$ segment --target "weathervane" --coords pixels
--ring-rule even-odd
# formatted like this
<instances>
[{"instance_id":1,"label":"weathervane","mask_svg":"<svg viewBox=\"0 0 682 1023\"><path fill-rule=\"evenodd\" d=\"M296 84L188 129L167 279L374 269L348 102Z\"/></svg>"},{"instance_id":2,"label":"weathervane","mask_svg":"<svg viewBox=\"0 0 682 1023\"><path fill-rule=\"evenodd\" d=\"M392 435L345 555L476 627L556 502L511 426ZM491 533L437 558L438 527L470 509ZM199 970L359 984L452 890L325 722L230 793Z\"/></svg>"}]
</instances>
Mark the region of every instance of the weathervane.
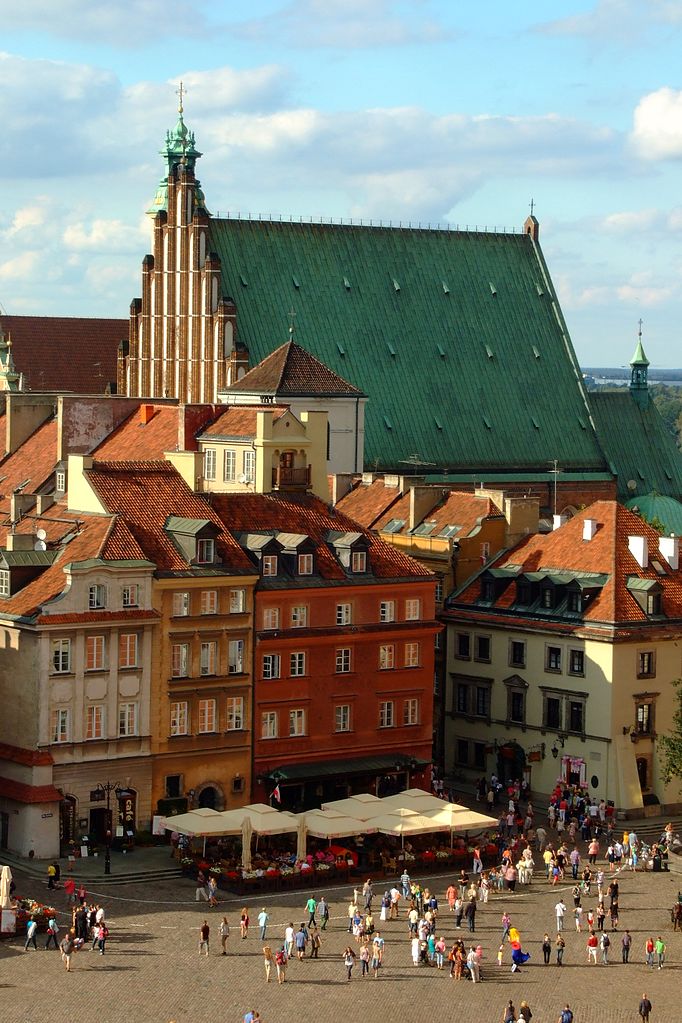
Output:
<instances>
[{"instance_id":1,"label":"weathervane","mask_svg":"<svg viewBox=\"0 0 682 1023\"><path fill-rule=\"evenodd\" d=\"M184 88L182 79L179 84L179 88L175 91L179 98L178 111L181 115L183 112L183 95L187 92Z\"/></svg>"},{"instance_id":2,"label":"weathervane","mask_svg":"<svg viewBox=\"0 0 682 1023\"><path fill-rule=\"evenodd\" d=\"M641 342L642 334L642 329L643 321L641 317L640 318L638 322L639 328L639 335L638 335Z\"/></svg>"}]
</instances>

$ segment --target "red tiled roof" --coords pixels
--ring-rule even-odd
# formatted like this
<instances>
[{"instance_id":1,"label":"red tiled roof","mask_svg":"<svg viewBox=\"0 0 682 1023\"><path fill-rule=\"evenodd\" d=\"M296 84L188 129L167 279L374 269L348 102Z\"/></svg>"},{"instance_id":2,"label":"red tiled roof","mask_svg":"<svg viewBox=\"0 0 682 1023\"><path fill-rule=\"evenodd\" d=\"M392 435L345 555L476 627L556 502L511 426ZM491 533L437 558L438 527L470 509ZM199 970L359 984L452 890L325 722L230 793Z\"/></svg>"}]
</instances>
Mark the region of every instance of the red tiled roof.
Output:
<instances>
[{"instance_id":1,"label":"red tiled roof","mask_svg":"<svg viewBox=\"0 0 682 1023\"><path fill-rule=\"evenodd\" d=\"M375 480L370 484L364 484L359 480L348 493L336 503L336 509L341 513L346 514L366 528L374 528L377 521L401 499L401 492L399 487L387 487L383 479Z\"/></svg>"},{"instance_id":2,"label":"red tiled roof","mask_svg":"<svg viewBox=\"0 0 682 1023\"><path fill-rule=\"evenodd\" d=\"M140 546L123 519L118 516L114 516L110 531L106 538L102 548L101 557L107 560L134 560L138 561L147 560Z\"/></svg>"},{"instance_id":3,"label":"red tiled roof","mask_svg":"<svg viewBox=\"0 0 682 1023\"><path fill-rule=\"evenodd\" d=\"M9 761L13 763L29 766L47 766L54 763L53 756L46 750L29 749L8 744L0 743L0 761Z\"/></svg>"},{"instance_id":4,"label":"red tiled roof","mask_svg":"<svg viewBox=\"0 0 682 1023\"><path fill-rule=\"evenodd\" d=\"M35 786L19 782L8 778L0 777L0 796L19 802L27 804L61 802L62 794L52 785Z\"/></svg>"},{"instance_id":5,"label":"red tiled roof","mask_svg":"<svg viewBox=\"0 0 682 1023\"><path fill-rule=\"evenodd\" d=\"M96 462L86 473L88 480L109 511L123 516L146 558L154 562L161 571L186 571L190 566L163 528L168 516L209 520L218 527L217 546L228 571L254 572L253 566L206 499L192 491L174 467L169 462L137 461L133 462Z\"/></svg>"},{"instance_id":6,"label":"red tiled roof","mask_svg":"<svg viewBox=\"0 0 682 1023\"><path fill-rule=\"evenodd\" d=\"M649 621L626 585L629 576L654 580L662 584L664 612L667 618L682 618L682 571L673 571L658 552L659 533L635 514L614 501L599 501L582 511L558 529L548 534L536 534L522 541L517 547L493 560L487 568L521 565L523 572L588 572L608 575L608 580L597 596L588 605L582 617L584 622L635 623ZM649 566L642 569L629 549L627 536L645 536L648 542ZM504 591L488 614L510 607L514 604L515 587L512 582ZM480 593L480 582L476 579L457 598L457 603L475 603ZM583 528L586 518L597 522L596 532L591 540L583 540ZM651 564L653 558L662 566L662 575Z\"/></svg>"},{"instance_id":7,"label":"red tiled roof","mask_svg":"<svg viewBox=\"0 0 682 1023\"><path fill-rule=\"evenodd\" d=\"M283 396L305 396L364 397L363 392L342 378L294 341L289 341L279 347L241 378L225 390L232 392L246 392L258 394L275 394Z\"/></svg>"},{"instance_id":8,"label":"red tiled roof","mask_svg":"<svg viewBox=\"0 0 682 1023\"><path fill-rule=\"evenodd\" d=\"M45 531L48 547L53 548L68 534L76 527L79 516L69 511L63 502L56 502L38 516L35 507L31 508L16 525L15 530L17 534L34 534L40 527ZM0 547L5 547L10 526L9 516L10 510L10 503L9 499L0 500Z\"/></svg>"},{"instance_id":9,"label":"red tiled roof","mask_svg":"<svg viewBox=\"0 0 682 1023\"><path fill-rule=\"evenodd\" d=\"M207 425L200 436L249 437L256 436L257 413L261 411L271 412L276 411L280 413L286 410L288 406L274 405L231 406L212 423Z\"/></svg>"},{"instance_id":10,"label":"red tiled roof","mask_svg":"<svg viewBox=\"0 0 682 1023\"><path fill-rule=\"evenodd\" d=\"M361 532L366 536L369 544L369 556L373 575L380 578L398 578L416 576L431 577L432 573L416 561L384 541L338 510L332 510L322 501L313 495L245 494L212 494L212 505L232 532L275 530L305 534L317 543L317 564L321 575L326 578L343 579L348 577L326 544L328 531Z\"/></svg>"},{"instance_id":11,"label":"red tiled roof","mask_svg":"<svg viewBox=\"0 0 682 1023\"><path fill-rule=\"evenodd\" d=\"M103 393L109 384L115 385L117 374L117 353L119 344L128 338L129 319L102 319L71 317L15 316L3 314L0 318L0 325L12 342L12 354L17 371L23 374L24 389L35 391L68 391L87 394Z\"/></svg>"},{"instance_id":12,"label":"red tiled roof","mask_svg":"<svg viewBox=\"0 0 682 1023\"><path fill-rule=\"evenodd\" d=\"M165 452L178 450L178 418L181 411L178 406L156 405L150 403L146 406L154 411L148 422L144 423L141 411L145 406L143 402L140 407L135 411L94 450L94 457L98 460L106 461L147 460L163 460Z\"/></svg>"},{"instance_id":13,"label":"red tiled roof","mask_svg":"<svg viewBox=\"0 0 682 1023\"><path fill-rule=\"evenodd\" d=\"M482 519L490 516L501 517L501 512L488 497L478 497L472 493L453 491L445 496L436 507L423 516L420 522L435 522L435 526L429 536L436 537L447 525L457 525L461 527L454 539L460 539L467 536ZM410 497L409 492L377 522L374 528L381 530L392 518L405 519L405 526L396 533L406 534L409 528L409 513Z\"/></svg>"},{"instance_id":14,"label":"red tiled roof","mask_svg":"<svg viewBox=\"0 0 682 1023\"><path fill-rule=\"evenodd\" d=\"M0 498L10 495L17 486L27 480L29 481L23 489L24 493L34 493L53 474L57 458L57 419L51 419L36 429L17 450L0 461Z\"/></svg>"}]
</instances>

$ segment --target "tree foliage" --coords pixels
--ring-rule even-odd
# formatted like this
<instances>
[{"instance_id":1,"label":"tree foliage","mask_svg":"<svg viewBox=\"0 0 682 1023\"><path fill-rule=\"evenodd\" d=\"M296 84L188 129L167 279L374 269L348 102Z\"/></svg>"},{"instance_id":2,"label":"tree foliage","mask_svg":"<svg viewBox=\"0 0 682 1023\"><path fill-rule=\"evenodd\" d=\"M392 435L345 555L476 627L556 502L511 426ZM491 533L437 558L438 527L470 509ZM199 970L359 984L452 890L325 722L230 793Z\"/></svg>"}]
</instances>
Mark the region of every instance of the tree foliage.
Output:
<instances>
[{"instance_id":1,"label":"tree foliage","mask_svg":"<svg viewBox=\"0 0 682 1023\"><path fill-rule=\"evenodd\" d=\"M649 390L659 413L663 419L669 432L674 436L679 446L682 446L682 388L657 383L650 386Z\"/></svg>"},{"instance_id":2,"label":"tree foliage","mask_svg":"<svg viewBox=\"0 0 682 1023\"><path fill-rule=\"evenodd\" d=\"M682 779L682 678L678 678L672 684L675 690L676 709L673 718L671 731L664 735L658 735L658 745L664 781L668 783L674 778Z\"/></svg>"}]
</instances>

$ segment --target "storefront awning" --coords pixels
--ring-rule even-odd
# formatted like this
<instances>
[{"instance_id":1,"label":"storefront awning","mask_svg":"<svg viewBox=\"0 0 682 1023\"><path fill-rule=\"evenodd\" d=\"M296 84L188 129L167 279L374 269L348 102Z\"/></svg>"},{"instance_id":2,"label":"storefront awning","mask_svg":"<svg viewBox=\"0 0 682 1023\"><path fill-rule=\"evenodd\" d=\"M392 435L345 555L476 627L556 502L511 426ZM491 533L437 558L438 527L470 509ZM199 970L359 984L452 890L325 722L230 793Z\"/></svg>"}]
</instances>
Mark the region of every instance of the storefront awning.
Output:
<instances>
[{"instance_id":1,"label":"storefront awning","mask_svg":"<svg viewBox=\"0 0 682 1023\"><path fill-rule=\"evenodd\" d=\"M377 774L408 770L415 763L418 769L425 766L429 761L412 759L404 754L384 754L373 756L312 762L304 762L280 765L265 776L271 780L285 781L299 781L337 775L342 777L353 774Z\"/></svg>"}]
</instances>

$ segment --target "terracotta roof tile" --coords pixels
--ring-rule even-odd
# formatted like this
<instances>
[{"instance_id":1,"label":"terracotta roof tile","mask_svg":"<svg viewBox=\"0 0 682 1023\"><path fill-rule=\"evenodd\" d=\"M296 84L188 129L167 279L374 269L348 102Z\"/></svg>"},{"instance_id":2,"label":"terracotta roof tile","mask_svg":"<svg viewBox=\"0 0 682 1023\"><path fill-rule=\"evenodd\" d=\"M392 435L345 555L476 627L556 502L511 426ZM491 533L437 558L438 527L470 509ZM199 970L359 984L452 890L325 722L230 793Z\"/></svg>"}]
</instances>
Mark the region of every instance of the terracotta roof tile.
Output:
<instances>
[{"instance_id":1,"label":"terracotta roof tile","mask_svg":"<svg viewBox=\"0 0 682 1023\"><path fill-rule=\"evenodd\" d=\"M216 543L228 571L253 572L253 565L227 530L207 500L192 491L174 467L167 462L136 461L132 462L95 462L87 474L87 478L109 511L124 517L127 525L147 558L155 563L160 571L183 571L190 567L163 528L169 515L193 519L207 519L220 528Z\"/></svg>"},{"instance_id":2,"label":"terracotta roof tile","mask_svg":"<svg viewBox=\"0 0 682 1023\"><path fill-rule=\"evenodd\" d=\"M116 383L118 345L128 339L129 323L128 319L102 319L71 317L16 316L3 314L0 318L0 325L12 342L12 353L17 371L23 373L24 389L35 391L67 391L89 394L103 393L108 385Z\"/></svg>"},{"instance_id":3,"label":"terracotta roof tile","mask_svg":"<svg viewBox=\"0 0 682 1023\"><path fill-rule=\"evenodd\" d=\"M115 516L109 533L102 547L101 557L107 560L147 560L142 549L125 522L120 516Z\"/></svg>"},{"instance_id":4,"label":"terracotta roof tile","mask_svg":"<svg viewBox=\"0 0 682 1023\"><path fill-rule=\"evenodd\" d=\"M29 749L8 744L0 743L0 761L9 761L13 763L29 766L47 766L54 763L53 757L48 750L43 750Z\"/></svg>"},{"instance_id":5,"label":"terracotta roof tile","mask_svg":"<svg viewBox=\"0 0 682 1023\"><path fill-rule=\"evenodd\" d=\"M527 538L511 551L504 553L490 563L487 568L521 565L523 572L586 572L608 575L607 582L585 611L581 620L585 622L627 623L650 621L625 584L630 576L654 580L662 585L664 610L667 618L682 618L682 570L673 571L658 552L659 533L631 511L614 501L599 501L585 509L558 529L548 534L537 534ZM643 536L648 540L649 564L647 568L641 568L628 546L628 536ZM456 597L456 603L475 603L480 593L480 583L475 579ZM511 607L514 602L515 585L510 583L491 610ZM586 518L597 522L596 532L591 540L583 540L583 528ZM662 574L658 573L651 563L654 558L661 566Z\"/></svg>"},{"instance_id":6,"label":"terracotta roof tile","mask_svg":"<svg viewBox=\"0 0 682 1023\"><path fill-rule=\"evenodd\" d=\"M326 543L327 534L331 531L363 533L368 538L371 574L379 578L398 578L416 576L431 577L431 573L419 563L384 541L338 510L332 510L322 501L313 495L245 494L213 494L212 505L233 532L280 530L309 535L317 544L318 569L323 577L334 579L348 578Z\"/></svg>"},{"instance_id":7,"label":"terracotta roof tile","mask_svg":"<svg viewBox=\"0 0 682 1023\"><path fill-rule=\"evenodd\" d=\"M397 487L387 487L382 478L369 484L364 484L359 480L348 493L336 503L336 509L341 513L346 514L366 528L374 528L375 524L401 497L401 490Z\"/></svg>"},{"instance_id":8,"label":"terracotta roof tile","mask_svg":"<svg viewBox=\"0 0 682 1023\"><path fill-rule=\"evenodd\" d=\"M166 452L178 450L178 419L180 411L178 406L143 404L134 412L96 448L93 454L97 460L108 461L125 461L129 459L162 460ZM143 422L142 409L148 409L153 412L149 421Z\"/></svg>"},{"instance_id":9,"label":"terracotta roof tile","mask_svg":"<svg viewBox=\"0 0 682 1023\"><path fill-rule=\"evenodd\" d=\"M0 498L10 495L17 486L27 480L27 485L23 488L25 493L35 493L53 473L57 459L57 419L51 419L36 429L17 450L0 461Z\"/></svg>"},{"instance_id":10,"label":"terracotta roof tile","mask_svg":"<svg viewBox=\"0 0 682 1023\"><path fill-rule=\"evenodd\" d=\"M28 804L60 802L63 795L52 785L35 786L19 782L8 778L0 777L0 796L18 802Z\"/></svg>"},{"instance_id":11,"label":"terracotta roof tile","mask_svg":"<svg viewBox=\"0 0 682 1023\"><path fill-rule=\"evenodd\" d=\"M251 437L256 435L257 413L261 411L271 412L275 410L281 413L286 410L288 406L276 405L231 406L212 423L208 425L200 436L205 437L215 436L232 437Z\"/></svg>"},{"instance_id":12,"label":"terracotta roof tile","mask_svg":"<svg viewBox=\"0 0 682 1023\"><path fill-rule=\"evenodd\" d=\"M225 390L232 392L246 392L260 394L274 394L284 396L340 396L363 397L364 393L334 372L293 340L282 345L266 357L239 380Z\"/></svg>"}]
</instances>

